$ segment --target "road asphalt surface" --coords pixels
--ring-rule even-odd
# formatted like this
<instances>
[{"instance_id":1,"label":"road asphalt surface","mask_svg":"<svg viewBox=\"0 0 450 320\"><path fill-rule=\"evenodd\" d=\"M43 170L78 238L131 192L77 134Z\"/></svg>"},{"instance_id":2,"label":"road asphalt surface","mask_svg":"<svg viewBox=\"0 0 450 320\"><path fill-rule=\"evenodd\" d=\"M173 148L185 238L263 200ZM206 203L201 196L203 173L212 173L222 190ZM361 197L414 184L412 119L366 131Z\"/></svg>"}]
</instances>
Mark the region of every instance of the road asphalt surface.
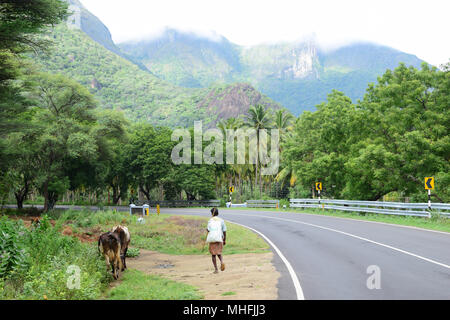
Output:
<instances>
[{"instance_id":1,"label":"road asphalt surface","mask_svg":"<svg viewBox=\"0 0 450 320\"><path fill-rule=\"evenodd\" d=\"M219 214L224 220L249 227L269 241L275 254L274 263L281 276L279 283L279 299L334 299L342 300L367 299L372 300L389 299L450 299L450 233L430 231L414 228L320 215L254 210L222 209ZM191 215L210 216L209 209L168 209L162 208L160 213ZM300 289L294 285L298 281ZM232 234L226 234L231 239Z\"/></svg>"}]
</instances>

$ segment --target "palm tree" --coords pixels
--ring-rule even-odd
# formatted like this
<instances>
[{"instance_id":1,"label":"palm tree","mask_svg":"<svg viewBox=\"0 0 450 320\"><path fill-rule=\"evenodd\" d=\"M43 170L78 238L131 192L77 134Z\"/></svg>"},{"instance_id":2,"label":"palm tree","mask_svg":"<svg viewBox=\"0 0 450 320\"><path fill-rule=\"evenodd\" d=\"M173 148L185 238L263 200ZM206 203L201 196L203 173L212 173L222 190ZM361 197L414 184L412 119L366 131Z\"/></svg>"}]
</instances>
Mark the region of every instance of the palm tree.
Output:
<instances>
[{"instance_id":1,"label":"palm tree","mask_svg":"<svg viewBox=\"0 0 450 320\"><path fill-rule=\"evenodd\" d=\"M244 125L243 120L240 118L234 118L232 117L225 120L225 119L220 120L217 126L221 131L223 135L224 139L226 139L226 130L229 129L236 130L240 128Z\"/></svg>"},{"instance_id":2,"label":"palm tree","mask_svg":"<svg viewBox=\"0 0 450 320\"><path fill-rule=\"evenodd\" d=\"M280 154L282 154L282 148L281 144L289 138L289 134L293 127L292 125L295 118L292 114L285 110L278 110L275 114L275 126L280 132L280 137L281 143L279 149ZM295 173L289 165L288 166L279 171L278 175L275 177L275 181L281 183L282 188L285 184L286 180L288 180L291 187L296 183L297 177Z\"/></svg>"},{"instance_id":3,"label":"palm tree","mask_svg":"<svg viewBox=\"0 0 450 320\"><path fill-rule=\"evenodd\" d=\"M246 121L246 125L256 130L257 138L257 156L255 168L255 190L257 186L259 160L259 143L260 135L259 137L260 130L265 129L269 129L271 125L272 121L270 117L270 114L263 104L259 104L250 107ZM260 185L260 196L262 192L261 179L261 174L259 171Z\"/></svg>"},{"instance_id":4,"label":"palm tree","mask_svg":"<svg viewBox=\"0 0 450 320\"><path fill-rule=\"evenodd\" d=\"M241 175L242 171L239 164L233 164L231 165L226 165L225 176L225 184L229 186L233 185L233 177L234 179L234 185L239 186L239 193L241 194L240 186L241 184ZM221 131L223 135L225 142L226 140L226 130L236 130L242 127L245 124L241 118L234 118L232 117L225 120L225 119L220 120L217 126ZM239 177L239 184L237 184L236 175L240 176Z\"/></svg>"},{"instance_id":5,"label":"palm tree","mask_svg":"<svg viewBox=\"0 0 450 320\"><path fill-rule=\"evenodd\" d=\"M275 128L277 128L280 132L280 137L281 141L284 141L284 137L287 132L288 131L292 128L292 124L294 117L293 115L285 110L277 110L275 114Z\"/></svg>"},{"instance_id":6,"label":"palm tree","mask_svg":"<svg viewBox=\"0 0 450 320\"><path fill-rule=\"evenodd\" d=\"M288 165L279 172L275 179L277 182L281 183L281 185L283 188L287 180L289 182L290 187L293 187L297 181L298 178L295 172L290 165Z\"/></svg>"}]
</instances>

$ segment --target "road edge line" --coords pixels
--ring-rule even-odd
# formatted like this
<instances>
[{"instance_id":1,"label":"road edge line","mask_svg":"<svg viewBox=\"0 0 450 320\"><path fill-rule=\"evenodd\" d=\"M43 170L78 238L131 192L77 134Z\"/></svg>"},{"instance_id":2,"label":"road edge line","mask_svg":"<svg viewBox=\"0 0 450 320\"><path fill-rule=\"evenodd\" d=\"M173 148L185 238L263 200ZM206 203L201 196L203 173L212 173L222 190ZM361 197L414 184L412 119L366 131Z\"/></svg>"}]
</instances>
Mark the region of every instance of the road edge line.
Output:
<instances>
[{"instance_id":1,"label":"road edge line","mask_svg":"<svg viewBox=\"0 0 450 320\"><path fill-rule=\"evenodd\" d=\"M379 242L366 238L359 236L343 231L310 223L294 220L283 218L264 216L264 218L282 220L310 226L321 229L326 230L333 232L338 233L361 240L377 245L414 257L440 266L445 268L450 269L450 266L440 262L419 255L414 253ZM261 217L263 216L252 215L248 215L251 216Z\"/></svg>"},{"instance_id":2,"label":"road edge line","mask_svg":"<svg viewBox=\"0 0 450 320\"><path fill-rule=\"evenodd\" d=\"M298 278L293 268L287 259L275 244L266 236L260 232L250 227L231 221L229 221L230 223L242 226L258 234L266 240L269 244L276 252L286 266L293 282L297 297L297 300L305 300L304 294Z\"/></svg>"}]
</instances>

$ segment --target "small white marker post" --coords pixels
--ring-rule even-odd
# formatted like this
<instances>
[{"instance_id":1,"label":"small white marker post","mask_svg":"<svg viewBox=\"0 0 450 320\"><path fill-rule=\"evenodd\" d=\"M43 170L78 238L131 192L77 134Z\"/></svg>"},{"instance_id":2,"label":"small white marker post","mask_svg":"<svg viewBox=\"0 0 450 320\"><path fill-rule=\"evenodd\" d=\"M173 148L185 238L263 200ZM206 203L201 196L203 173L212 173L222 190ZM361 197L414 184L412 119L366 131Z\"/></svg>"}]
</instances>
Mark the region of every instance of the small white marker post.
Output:
<instances>
[{"instance_id":1,"label":"small white marker post","mask_svg":"<svg viewBox=\"0 0 450 320\"><path fill-rule=\"evenodd\" d=\"M431 218L431 189L428 189L428 217Z\"/></svg>"},{"instance_id":2,"label":"small white marker post","mask_svg":"<svg viewBox=\"0 0 450 320\"><path fill-rule=\"evenodd\" d=\"M321 194L320 196L321 192L319 188L318 193L319 207L320 209L321 205Z\"/></svg>"},{"instance_id":3,"label":"small white marker post","mask_svg":"<svg viewBox=\"0 0 450 320\"><path fill-rule=\"evenodd\" d=\"M434 177L426 177L425 180L425 189L428 190L428 218L431 218L431 190L434 189Z\"/></svg>"}]
</instances>

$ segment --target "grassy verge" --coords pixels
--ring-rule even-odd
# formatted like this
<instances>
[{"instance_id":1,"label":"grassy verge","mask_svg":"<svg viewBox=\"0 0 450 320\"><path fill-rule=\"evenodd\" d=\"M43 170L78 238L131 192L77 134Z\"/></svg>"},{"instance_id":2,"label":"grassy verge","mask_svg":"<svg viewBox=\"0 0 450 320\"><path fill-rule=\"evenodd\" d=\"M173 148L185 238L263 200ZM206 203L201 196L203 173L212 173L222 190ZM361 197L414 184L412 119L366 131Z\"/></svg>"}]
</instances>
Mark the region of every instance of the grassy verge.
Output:
<instances>
[{"instance_id":1,"label":"grassy verge","mask_svg":"<svg viewBox=\"0 0 450 320\"><path fill-rule=\"evenodd\" d=\"M409 216L384 215L380 214L364 213L317 209L311 208L304 209L296 208L281 209L269 208L261 208L260 211L275 212L304 213L309 214L347 218L366 221L370 221L393 224L420 228L439 231L450 232L450 218L440 216L436 213L433 213L431 218ZM226 212L227 211L242 210L247 211L255 210L255 208L222 208L221 210Z\"/></svg>"},{"instance_id":2,"label":"grassy verge","mask_svg":"<svg viewBox=\"0 0 450 320\"><path fill-rule=\"evenodd\" d=\"M120 284L114 288L110 289L106 294L106 299L113 300L198 300L204 298L195 287L182 283L169 280L153 275L149 275L137 270L127 270L122 276Z\"/></svg>"},{"instance_id":3,"label":"grassy verge","mask_svg":"<svg viewBox=\"0 0 450 320\"><path fill-rule=\"evenodd\" d=\"M169 254L209 254L207 245L205 245L206 233L206 228L209 218L189 216L171 215L162 214L159 216L153 215L145 218L145 224L139 224L131 225L130 229L133 239L133 246L141 248ZM227 242L223 252L224 254L251 253L267 252L269 248L268 244L262 239L252 232L247 229L227 222Z\"/></svg>"},{"instance_id":4,"label":"grassy verge","mask_svg":"<svg viewBox=\"0 0 450 320\"><path fill-rule=\"evenodd\" d=\"M194 288L183 284L131 270L124 273L119 285L111 290L107 289L112 277L102 258L97 251L97 240L100 233L108 231L116 224L128 225L132 238L130 256L139 256L139 248L153 250L171 254L209 254L205 244L207 217L199 217L172 215L147 216L144 223L139 222L137 217L124 212L79 210L53 211L42 218L39 227L31 225L31 217L35 212L8 210L0 220L0 299L97 299L103 297L110 299L201 299L202 297ZM259 252L266 252L270 249L266 242L250 231L237 225L227 224L228 230L227 244L224 249L224 254ZM70 275L68 271L72 265L80 268L80 288L71 290L67 285Z\"/></svg>"}]
</instances>

